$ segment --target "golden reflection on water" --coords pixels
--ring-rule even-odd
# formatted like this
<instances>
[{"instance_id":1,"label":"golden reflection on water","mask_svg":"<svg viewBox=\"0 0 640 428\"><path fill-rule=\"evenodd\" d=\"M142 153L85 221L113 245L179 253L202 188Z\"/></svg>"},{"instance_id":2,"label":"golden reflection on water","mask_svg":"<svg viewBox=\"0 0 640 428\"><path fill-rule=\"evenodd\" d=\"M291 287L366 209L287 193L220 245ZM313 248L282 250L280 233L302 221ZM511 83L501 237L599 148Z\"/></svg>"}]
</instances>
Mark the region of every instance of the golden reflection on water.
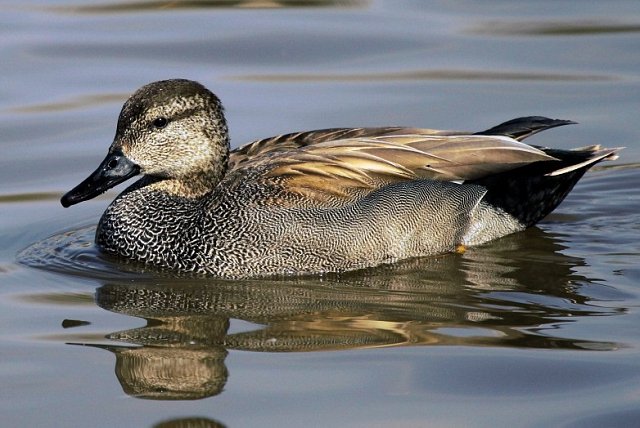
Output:
<instances>
[{"instance_id":1,"label":"golden reflection on water","mask_svg":"<svg viewBox=\"0 0 640 428\"><path fill-rule=\"evenodd\" d=\"M597 305L580 292L581 285L592 283L590 279L574 273L584 260L562 254L563 246L557 239L536 228L463 253L413 260L395 265L348 274L306 279L233 281L158 277L134 280L105 280L96 291L95 300L98 306L112 312L144 319L147 325L98 337L72 332L56 339L108 350L116 356L115 373L125 392L135 397L160 400L191 400L217 395L222 391L229 377L225 359L229 350L260 352L312 352L396 346L477 346L585 350L614 350L619 344L559 337L557 331L559 325L571 318L620 313ZM256 328L237 332L229 328L231 320L243 320ZM74 330L81 331L85 324L76 321Z\"/></svg>"}]
</instances>

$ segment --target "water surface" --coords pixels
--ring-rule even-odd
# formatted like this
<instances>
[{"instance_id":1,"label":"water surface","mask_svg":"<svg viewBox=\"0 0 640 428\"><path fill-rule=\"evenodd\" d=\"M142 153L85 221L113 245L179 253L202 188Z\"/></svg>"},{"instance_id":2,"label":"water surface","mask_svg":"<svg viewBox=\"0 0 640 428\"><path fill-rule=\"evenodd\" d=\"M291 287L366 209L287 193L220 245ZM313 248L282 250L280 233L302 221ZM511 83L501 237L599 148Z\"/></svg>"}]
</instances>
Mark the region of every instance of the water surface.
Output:
<instances>
[{"instance_id":1,"label":"water surface","mask_svg":"<svg viewBox=\"0 0 640 428\"><path fill-rule=\"evenodd\" d=\"M0 71L6 83L0 87L0 231L0 380L0 411L7 426L519 426L633 426L640 417L639 306L640 300L640 149L637 117L640 104L640 5L635 1L454 2L390 1L217 1L195 2L31 0L0 5ZM91 245L95 223L117 191L65 210L57 199L95 168L113 138L118 111L128 95L144 83L175 76L199 80L223 98L235 147L252 139L298 130L339 126L401 125L480 130L517 116L538 115L576 120L580 125L556 129L534 136L536 144L565 148L596 144L627 147L618 161L603 164L588 173L561 206L537 227L460 254L450 254L342 275L286 280L223 281L180 276L120 262L101 254Z\"/></svg>"}]
</instances>

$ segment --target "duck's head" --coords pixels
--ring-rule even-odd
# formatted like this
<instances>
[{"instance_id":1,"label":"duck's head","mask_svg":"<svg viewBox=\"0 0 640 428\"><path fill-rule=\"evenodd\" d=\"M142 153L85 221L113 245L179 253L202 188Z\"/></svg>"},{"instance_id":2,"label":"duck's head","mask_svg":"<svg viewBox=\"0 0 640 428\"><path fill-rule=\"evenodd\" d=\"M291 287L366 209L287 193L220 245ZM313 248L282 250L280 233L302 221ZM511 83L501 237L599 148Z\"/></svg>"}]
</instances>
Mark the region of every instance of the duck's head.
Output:
<instances>
[{"instance_id":1,"label":"duck's head","mask_svg":"<svg viewBox=\"0 0 640 428\"><path fill-rule=\"evenodd\" d=\"M62 197L61 204L66 207L93 198L114 186L138 174L155 177L159 186L170 192L187 197L197 197L211 190L219 181L226 171L229 150L228 131L221 103L215 95L200 84L189 80L175 79L156 82L143 86L126 101L119 116L115 138L106 157L94 173Z\"/></svg>"}]
</instances>

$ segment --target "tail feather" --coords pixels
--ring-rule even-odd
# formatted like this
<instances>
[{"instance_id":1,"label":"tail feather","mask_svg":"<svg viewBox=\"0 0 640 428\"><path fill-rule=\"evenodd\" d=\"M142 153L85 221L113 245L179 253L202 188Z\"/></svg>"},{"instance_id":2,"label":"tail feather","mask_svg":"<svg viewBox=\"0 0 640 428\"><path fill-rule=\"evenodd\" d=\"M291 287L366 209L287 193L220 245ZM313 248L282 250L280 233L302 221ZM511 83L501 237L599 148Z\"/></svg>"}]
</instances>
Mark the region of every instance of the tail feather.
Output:
<instances>
[{"instance_id":1,"label":"tail feather","mask_svg":"<svg viewBox=\"0 0 640 428\"><path fill-rule=\"evenodd\" d=\"M553 119L540 116L529 116L527 117L522 117L510 120L484 131L478 132L475 135L502 135L510 137L520 141L539 132L552 128L577 123L569 120Z\"/></svg>"},{"instance_id":2,"label":"tail feather","mask_svg":"<svg viewBox=\"0 0 640 428\"><path fill-rule=\"evenodd\" d=\"M571 165L562 167L546 174L549 176L553 176L560 175L585 167L589 168L602 160L616 160L618 156L617 152L623 147L607 149L597 145L571 149L569 152L587 152L591 154L591 156L585 160ZM554 157L552 153L563 152L567 152L561 150L537 147Z\"/></svg>"},{"instance_id":3,"label":"tail feather","mask_svg":"<svg viewBox=\"0 0 640 428\"><path fill-rule=\"evenodd\" d=\"M465 182L481 185L488 189L483 201L506 212L515 218L526 227L532 226L553 211L564 199L587 170L601 161L615 158L619 148L609 149L603 149L598 146L592 146L579 149L566 150L539 148L557 160L536 162L520 168L475 180Z\"/></svg>"}]
</instances>

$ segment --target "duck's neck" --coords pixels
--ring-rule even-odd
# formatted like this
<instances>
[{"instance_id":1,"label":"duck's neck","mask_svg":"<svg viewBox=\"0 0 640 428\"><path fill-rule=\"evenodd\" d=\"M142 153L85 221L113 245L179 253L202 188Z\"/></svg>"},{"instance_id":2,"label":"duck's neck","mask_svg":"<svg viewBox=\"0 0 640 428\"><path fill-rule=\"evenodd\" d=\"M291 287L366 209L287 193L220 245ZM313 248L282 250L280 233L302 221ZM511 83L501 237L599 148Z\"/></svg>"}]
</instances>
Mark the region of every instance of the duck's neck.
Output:
<instances>
[{"instance_id":1,"label":"duck's neck","mask_svg":"<svg viewBox=\"0 0 640 428\"><path fill-rule=\"evenodd\" d=\"M190 199L198 199L211 192L218 184L224 174L212 177L210 174L194 174L194 175L177 179L149 179L150 183L147 185L150 190L162 192L172 196Z\"/></svg>"},{"instance_id":2,"label":"duck's neck","mask_svg":"<svg viewBox=\"0 0 640 428\"><path fill-rule=\"evenodd\" d=\"M173 196L191 199L197 199L211 192L220 182L226 173L228 168L229 147L228 140L225 144L219 145L216 151L208 156L208 159L203 161L198 170L190 174L174 178L150 178L148 186L153 190L161 191Z\"/></svg>"}]
</instances>

